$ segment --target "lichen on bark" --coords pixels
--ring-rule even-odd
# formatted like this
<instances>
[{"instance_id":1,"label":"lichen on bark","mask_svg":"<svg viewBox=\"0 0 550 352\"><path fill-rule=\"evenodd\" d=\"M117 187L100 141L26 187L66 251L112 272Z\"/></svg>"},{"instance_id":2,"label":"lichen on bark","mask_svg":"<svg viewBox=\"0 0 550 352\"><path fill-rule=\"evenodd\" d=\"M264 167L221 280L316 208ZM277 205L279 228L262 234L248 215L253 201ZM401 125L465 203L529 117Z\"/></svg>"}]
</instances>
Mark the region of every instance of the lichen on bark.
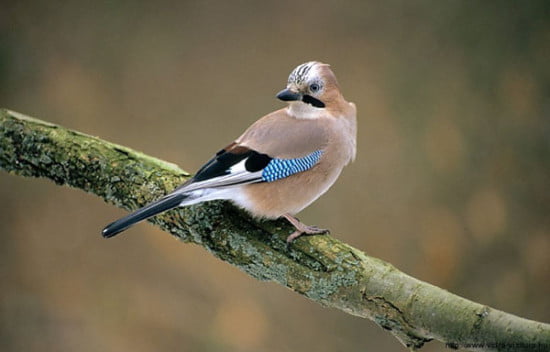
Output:
<instances>
[{"instance_id":1,"label":"lichen on bark","mask_svg":"<svg viewBox=\"0 0 550 352\"><path fill-rule=\"evenodd\" d=\"M294 230L284 221L258 221L226 202L209 202L167 212L155 217L151 221L184 242L191 242L201 246L217 257L239 268L256 279L274 281L325 306L340 309L350 314L370 319L395 336L411 350L420 349L428 340L437 339L452 347L468 347L471 342L487 346L475 350L532 351L535 344L550 350L550 325L521 318L465 299L404 274L390 264L367 255L361 251L327 235L303 237L288 247L285 239ZM48 178L60 185L68 185L97 195L109 203L128 210L133 210L169 192L188 178L189 174L174 165L107 141L7 110L1 109L0 114L0 169L16 175Z\"/></svg>"}]
</instances>

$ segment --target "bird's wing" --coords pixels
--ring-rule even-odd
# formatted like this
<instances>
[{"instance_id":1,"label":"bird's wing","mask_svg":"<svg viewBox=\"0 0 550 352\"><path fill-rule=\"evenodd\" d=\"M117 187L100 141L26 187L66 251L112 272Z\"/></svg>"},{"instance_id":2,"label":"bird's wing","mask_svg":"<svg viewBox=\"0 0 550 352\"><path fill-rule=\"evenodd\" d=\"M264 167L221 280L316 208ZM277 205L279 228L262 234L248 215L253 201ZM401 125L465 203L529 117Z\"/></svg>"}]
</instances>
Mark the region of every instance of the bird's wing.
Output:
<instances>
[{"instance_id":1,"label":"bird's wing","mask_svg":"<svg viewBox=\"0 0 550 352\"><path fill-rule=\"evenodd\" d=\"M210 188L215 188L257 182L262 182L261 170L270 162L272 158L265 154L257 152L246 147L241 146L236 143L232 143L220 151L202 167L198 170L194 177L184 184L176 189L174 192L188 192L199 189Z\"/></svg>"},{"instance_id":2,"label":"bird's wing","mask_svg":"<svg viewBox=\"0 0 550 352\"><path fill-rule=\"evenodd\" d=\"M329 139L330 123L329 119L298 119L293 117L288 114L286 109L282 109L267 115L250 126L236 141L240 145L245 146L253 150L270 155L272 157L286 159L300 158L310 154L318 150L323 150L328 143Z\"/></svg>"},{"instance_id":3,"label":"bird's wing","mask_svg":"<svg viewBox=\"0 0 550 352\"><path fill-rule=\"evenodd\" d=\"M328 142L325 129L322 123L314 120L298 120L288 115L285 110L279 110L260 119L249 128L233 143L221 150L199 170L193 178L178 188L175 192L184 193L199 189L224 187L259 182L271 182L311 168L320 160L324 148Z\"/></svg>"}]
</instances>

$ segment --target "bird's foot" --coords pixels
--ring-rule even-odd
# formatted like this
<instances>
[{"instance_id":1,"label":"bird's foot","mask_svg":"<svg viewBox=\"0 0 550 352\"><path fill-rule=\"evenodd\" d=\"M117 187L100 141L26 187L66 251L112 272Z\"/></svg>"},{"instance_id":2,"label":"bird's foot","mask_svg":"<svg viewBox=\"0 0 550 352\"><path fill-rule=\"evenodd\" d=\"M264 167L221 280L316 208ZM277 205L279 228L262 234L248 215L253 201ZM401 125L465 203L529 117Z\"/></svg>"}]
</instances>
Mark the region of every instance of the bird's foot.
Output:
<instances>
[{"instance_id":1,"label":"bird's foot","mask_svg":"<svg viewBox=\"0 0 550 352\"><path fill-rule=\"evenodd\" d=\"M304 224L297 219L293 216L289 214L285 214L284 217L297 229L292 234L287 237L286 242L289 244L293 242L297 238L303 235L310 235L317 234L330 233L329 229L323 229L316 226L312 226Z\"/></svg>"}]
</instances>

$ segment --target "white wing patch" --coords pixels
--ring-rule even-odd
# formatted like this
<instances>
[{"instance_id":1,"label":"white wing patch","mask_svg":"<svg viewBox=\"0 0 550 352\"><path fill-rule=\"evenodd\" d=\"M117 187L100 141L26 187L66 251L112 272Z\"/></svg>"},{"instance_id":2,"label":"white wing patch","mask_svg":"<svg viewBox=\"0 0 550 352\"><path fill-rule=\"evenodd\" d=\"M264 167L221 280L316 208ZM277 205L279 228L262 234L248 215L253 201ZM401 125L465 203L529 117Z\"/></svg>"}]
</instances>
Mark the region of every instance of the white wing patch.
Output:
<instances>
[{"instance_id":1,"label":"white wing patch","mask_svg":"<svg viewBox=\"0 0 550 352\"><path fill-rule=\"evenodd\" d=\"M246 158L234 165L229 169L231 175L232 174L244 173L248 172L245 167L245 164L248 158Z\"/></svg>"}]
</instances>

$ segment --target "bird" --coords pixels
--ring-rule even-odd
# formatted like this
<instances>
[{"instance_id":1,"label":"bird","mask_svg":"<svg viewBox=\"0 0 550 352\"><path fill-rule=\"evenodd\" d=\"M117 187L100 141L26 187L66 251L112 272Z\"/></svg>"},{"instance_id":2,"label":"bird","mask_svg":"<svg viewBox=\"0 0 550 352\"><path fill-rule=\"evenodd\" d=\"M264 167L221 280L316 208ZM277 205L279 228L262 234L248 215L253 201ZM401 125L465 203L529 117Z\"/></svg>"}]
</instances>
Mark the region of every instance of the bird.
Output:
<instances>
[{"instance_id":1,"label":"bird","mask_svg":"<svg viewBox=\"0 0 550 352\"><path fill-rule=\"evenodd\" d=\"M290 74L285 88L276 95L279 100L286 102L287 106L266 115L255 122L239 137L218 152L186 182L167 195L108 225L103 229L102 234L105 238L113 237L136 223L171 209L214 200L227 200L259 219L270 219L285 218L295 229L286 239L289 244L302 235L327 234L328 230L302 223L295 215L315 201L333 185L345 166L355 159L357 126L355 104L344 99L335 75L329 65L318 61L310 61L297 66Z\"/></svg>"}]
</instances>

